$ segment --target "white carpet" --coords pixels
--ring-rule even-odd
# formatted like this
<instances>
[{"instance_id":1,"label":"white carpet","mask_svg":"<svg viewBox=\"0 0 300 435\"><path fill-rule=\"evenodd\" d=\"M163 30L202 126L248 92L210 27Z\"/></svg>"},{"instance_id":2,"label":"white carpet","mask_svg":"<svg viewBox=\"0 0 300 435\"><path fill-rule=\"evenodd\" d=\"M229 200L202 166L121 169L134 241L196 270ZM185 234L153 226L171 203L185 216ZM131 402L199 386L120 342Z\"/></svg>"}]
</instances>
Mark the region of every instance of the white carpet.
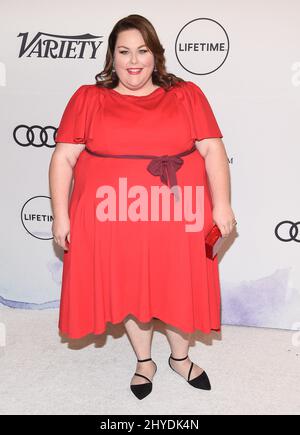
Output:
<instances>
[{"instance_id":1,"label":"white carpet","mask_svg":"<svg viewBox=\"0 0 300 435\"><path fill-rule=\"evenodd\" d=\"M57 327L58 309L37 311L11 309L0 305L0 320L6 327L6 345L0 348L1 379L0 384L0 415L46 415L77 414L81 415L148 414L171 415L212 414L217 415L300 414L300 348L291 340L298 332L245 327L223 326L222 336L216 333L206 336L199 333L195 334L190 349L190 358L207 371L213 390L208 392L195 389L169 368L167 361L170 351L162 322L155 320L152 356L159 367L154 378L152 393L140 402L132 393L128 385L135 370L136 359L122 324L114 325L108 323L106 334L93 336L88 339L68 341L60 337Z\"/></svg>"}]
</instances>

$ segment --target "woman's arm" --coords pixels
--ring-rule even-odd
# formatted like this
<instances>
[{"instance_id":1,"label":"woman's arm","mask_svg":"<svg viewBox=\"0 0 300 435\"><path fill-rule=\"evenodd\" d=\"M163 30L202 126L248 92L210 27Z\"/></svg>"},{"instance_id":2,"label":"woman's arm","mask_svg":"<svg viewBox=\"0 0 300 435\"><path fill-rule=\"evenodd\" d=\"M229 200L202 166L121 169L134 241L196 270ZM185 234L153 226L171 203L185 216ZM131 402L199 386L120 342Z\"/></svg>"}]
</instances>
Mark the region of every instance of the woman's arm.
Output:
<instances>
[{"instance_id":1,"label":"woman's arm","mask_svg":"<svg viewBox=\"0 0 300 435\"><path fill-rule=\"evenodd\" d=\"M73 169L79 156L80 152L84 149L85 145L81 144L57 143L56 148L52 155L49 167L49 185L54 219L52 229L55 241L66 250L65 238L68 236L70 242L68 208L71 183L73 178Z\"/></svg>"},{"instance_id":2,"label":"woman's arm","mask_svg":"<svg viewBox=\"0 0 300 435\"><path fill-rule=\"evenodd\" d=\"M230 189L230 173L228 159L224 144L221 138L207 138L200 141L196 141L196 145L201 155L204 157L206 170L208 176L213 206L213 218L215 222L219 227L223 236L227 236L231 232L234 227L234 214L231 208Z\"/></svg>"}]
</instances>

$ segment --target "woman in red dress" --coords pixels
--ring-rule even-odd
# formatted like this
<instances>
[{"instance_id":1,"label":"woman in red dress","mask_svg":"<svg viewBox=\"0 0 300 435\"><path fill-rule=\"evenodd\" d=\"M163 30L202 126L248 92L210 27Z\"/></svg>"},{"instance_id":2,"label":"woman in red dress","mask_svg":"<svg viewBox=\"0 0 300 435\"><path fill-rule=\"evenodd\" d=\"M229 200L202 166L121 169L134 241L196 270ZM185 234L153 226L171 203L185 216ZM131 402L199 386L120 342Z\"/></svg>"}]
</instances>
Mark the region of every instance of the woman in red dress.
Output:
<instances>
[{"instance_id":1,"label":"woman in red dress","mask_svg":"<svg viewBox=\"0 0 300 435\"><path fill-rule=\"evenodd\" d=\"M221 132L207 98L197 85L166 72L164 52L151 22L139 15L131 15L117 22L110 35L104 71L96 76L96 83L79 87L71 97L63 113L56 137L57 145L51 160L49 174L54 217L52 230L55 242L64 249L59 330L71 338L79 338L91 333L100 334L105 332L107 322L118 323L123 321L137 358L137 370L131 380L130 388L140 400L151 392L156 363L151 359L152 319L157 318L164 322L171 352L168 362L171 368L194 387L207 390L212 389L206 371L188 359L189 335L198 329L205 333L221 330L220 317L220 287L217 256L212 260L205 256L205 236L215 222L224 236L228 236L236 223L229 199L229 167ZM74 182L70 202L68 196L73 176Z\"/></svg>"}]
</instances>

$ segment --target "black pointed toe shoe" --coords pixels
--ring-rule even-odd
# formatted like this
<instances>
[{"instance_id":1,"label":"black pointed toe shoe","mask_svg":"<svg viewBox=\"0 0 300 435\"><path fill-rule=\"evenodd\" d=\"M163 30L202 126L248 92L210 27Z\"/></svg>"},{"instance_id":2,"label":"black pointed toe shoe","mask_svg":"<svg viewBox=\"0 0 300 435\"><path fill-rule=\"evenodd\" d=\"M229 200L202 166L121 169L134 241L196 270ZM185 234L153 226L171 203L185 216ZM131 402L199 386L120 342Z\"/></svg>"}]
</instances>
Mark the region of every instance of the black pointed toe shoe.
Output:
<instances>
[{"instance_id":1,"label":"black pointed toe shoe","mask_svg":"<svg viewBox=\"0 0 300 435\"><path fill-rule=\"evenodd\" d=\"M143 384L134 384L130 385L131 390L137 398L141 400L151 393L152 389L152 381L147 377L141 374L137 373L135 373L135 375L143 378L147 380L148 380L148 382ZM149 359L139 360L136 361L140 362L144 362L152 360L152 358L147 358ZM157 366L155 362L153 361L156 367L155 368L154 376L157 370Z\"/></svg>"},{"instance_id":2,"label":"black pointed toe shoe","mask_svg":"<svg viewBox=\"0 0 300 435\"><path fill-rule=\"evenodd\" d=\"M191 364L188 375L188 379L187 382L194 387L200 389L207 390L211 390L211 387L209 379L205 371L204 371L198 376L196 378L190 379L190 377L194 363L192 361ZM188 354L186 357L182 358L176 358L172 357L172 354L171 354L168 361L170 366L172 370L179 374L171 365L170 360L171 359L178 361L182 361L188 358Z\"/></svg>"}]
</instances>

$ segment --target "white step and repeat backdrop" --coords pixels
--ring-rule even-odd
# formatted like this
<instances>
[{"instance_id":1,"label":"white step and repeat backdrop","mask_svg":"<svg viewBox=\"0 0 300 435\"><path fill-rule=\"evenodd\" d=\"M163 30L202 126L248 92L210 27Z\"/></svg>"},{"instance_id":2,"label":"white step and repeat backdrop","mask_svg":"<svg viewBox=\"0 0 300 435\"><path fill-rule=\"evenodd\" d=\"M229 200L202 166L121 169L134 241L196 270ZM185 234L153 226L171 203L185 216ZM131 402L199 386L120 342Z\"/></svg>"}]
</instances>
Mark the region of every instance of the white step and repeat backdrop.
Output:
<instances>
[{"instance_id":1,"label":"white step and repeat backdrop","mask_svg":"<svg viewBox=\"0 0 300 435\"><path fill-rule=\"evenodd\" d=\"M53 138L66 103L74 91L82 84L93 84L95 75L103 69L108 35L117 20L132 13L142 14L154 24L165 50L168 71L199 85L209 99L223 134L231 169L232 204L238 223L237 230L220 256L220 275L222 291L222 323L300 330L300 204L299 199L300 121L300 28L299 24L300 4L297 0L240 2L236 0L218 1L157 2L116 0L111 4L101 0L29 1L3 0L1 4L0 31L1 157L1 260L0 303L12 308L31 309L51 309L59 306L62 271L62 252L53 242L51 231L52 217L49 194L48 171L50 159L55 146Z\"/></svg>"}]
</instances>

